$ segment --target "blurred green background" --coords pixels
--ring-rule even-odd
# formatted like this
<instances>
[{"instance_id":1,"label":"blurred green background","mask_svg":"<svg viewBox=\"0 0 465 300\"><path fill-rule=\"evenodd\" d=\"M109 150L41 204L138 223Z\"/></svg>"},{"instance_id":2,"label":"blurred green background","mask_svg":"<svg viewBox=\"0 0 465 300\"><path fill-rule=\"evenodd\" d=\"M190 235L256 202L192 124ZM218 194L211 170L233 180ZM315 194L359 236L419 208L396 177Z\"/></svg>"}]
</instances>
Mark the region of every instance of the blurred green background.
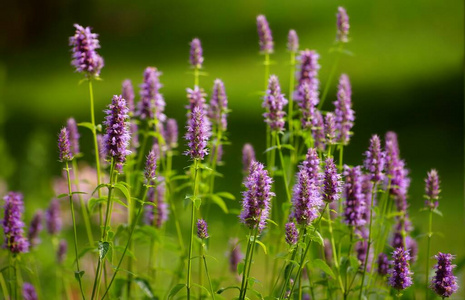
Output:
<instances>
[{"instance_id":1,"label":"blurred green background","mask_svg":"<svg viewBox=\"0 0 465 300\"><path fill-rule=\"evenodd\" d=\"M289 68L286 41L288 29L295 29L299 35L301 48L315 49L321 54L320 80L324 86L335 56L329 51L335 40L337 6L344 5L350 17L350 42L346 47L355 55L342 57L337 73L346 72L352 80L354 108L356 112L355 134L343 157L349 164L359 164L371 134L393 130L398 132L402 156L411 172L412 182L409 196L411 217L420 234L426 231L426 214L418 211L423 205L424 177L431 168L438 169L442 182L442 195L440 206L445 218L435 217L434 229L445 235L433 237L433 253L439 251L456 253L459 260L465 257L464 204L463 59L463 0L320 1L140 1L65 1L44 0L40 1L8 1L0 24L3 32L0 36L0 161L1 195L7 189L24 191L28 222L35 208L45 207L54 194L51 188L51 178L60 174L61 164L57 162L56 135L68 116L73 116L80 122L89 121L88 85L78 83L82 78L70 65L68 37L74 33L73 23L94 27L93 31L100 34L101 48L98 52L105 58L105 66L101 74L103 80L94 85L97 119L102 121L104 108L114 94L119 94L121 81L129 77L136 86L142 82L142 72L146 66L157 66L162 72L163 94L166 100L168 116L176 118L181 126L185 123L185 87L192 87L193 79L188 67L189 41L198 36L203 44L207 76L201 78L201 85L210 93L214 78L224 79L232 112L229 120L230 138L234 144L225 148L224 178L219 180L217 190L226 190L238 195L241 189L240 152L244 142L252 142L258 153L264 150L264 125L259 91L263 88L263 57L259 55L255 19L258 13L267 15L276 42L271 72L280 76L283 90L287 92ZM90 135L82 128L82 141L87 160L92 161ZM335 99L336 83L334 79L327 100ZM187 159L179 157L175 163L181 168L187 164ZM227 222L237 222L236 217L229 215ZM419 239L420 247L424 247L425 239ZM332 109L328 100L325 109ZM232 207L239 203L227 203Z\"/></svg>"}]
</instances>

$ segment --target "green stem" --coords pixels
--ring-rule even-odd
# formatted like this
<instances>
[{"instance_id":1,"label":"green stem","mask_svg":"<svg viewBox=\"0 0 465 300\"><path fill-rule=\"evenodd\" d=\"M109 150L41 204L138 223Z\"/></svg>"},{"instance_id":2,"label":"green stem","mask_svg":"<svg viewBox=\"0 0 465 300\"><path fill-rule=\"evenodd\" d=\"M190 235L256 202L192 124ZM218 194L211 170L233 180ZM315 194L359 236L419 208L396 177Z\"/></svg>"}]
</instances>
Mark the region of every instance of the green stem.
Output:
<instances>
[{"instance_id":1,"label":"green stem","mask_svg":"<svg viewBox=\"0 0 465 300\"><path fill-rule=\"evenodd\" d=\"M248 263L248 268L244 269L246 270L243 270L247 272L246 277L246 279L243 294L244 299L245 299L247 291L249 278L250 276L251 269L255 247L256 241L258 235L258 231L259 229L257 224L254 232L253 239L251 242L252 243L251 246L250 255Z\"/></svg>"},{"instance_id":2,"label":"green stem","mask_svg":"<svg viewBox=\"0 0 465 300\"><path fill-rule=\"evenodd\" d=\"M343 48L343 44L345 43L340 43L336 55L335 61L333 65L327 81L326 81L324 90L318 106L318 109L321 110L329 90L329 88L331 84L332 78L333 78L339 62Z\"/></svg>"},{"instance_id":3,"label":"green stem","mask_svg":"<svg viewBox=\"0 0 465 300\"><path fill-rule=\"evenodd\" d=\"M0 286L1 286L4 297L4 299L8 299L10 298L9 295L8 288L2 272L0 272Z\"/></svg>"},{"instance_id":4,"label":"green stem","mask_svg":"<svg viewBox=\"0 0 465 300\"><path fill-rule=\"evenodd\" d=\"M202 298L202 291L203 291L201 287L203 286L203 282L202 267L202 261L200 258L203 257L203 248L202 244L199 243L199 261L198 259L199 265L198 263L199 279L199 295L198 299L201 300Z\"/></svg>"},{"instance_id":5,"label":"green stem","mask_svg":"<svg viewBox=\"0 0 465 300\"><path fill-rule=\"evenodd\" d=\"M350 235L349 246L347 254L347 257L349 260L351 252L352 251L353 241L354 227L352 226L349 227L350 231ZM347 298L350 292L350 290L348 286L348 273L346 269L345 276L345 286L344 299L348 299Z\"/></svg>"},{"instance_id":6,"label":"green stem","mask_svg":"<svg viewBox=\"0 0 465 300\"><path fill-rule=\"evenodd\" d=\"M194 70L194 86L199 86L199 74L200 76L199 71L200 71L199 68L195 67Z\"/></svg>"},{"instance_id":7,"label":"green stem","mask_svg":"<svg viewBox=\"0 0 465 300\"><path fill-rule=\"evenodd\" d=\"M370 212L369 233L368 239L367 242L367 248L364 265L364 270L362 275L359 299L360 300L362 299L364 283L364 279L366 274L369 257L370 249L371 245L372 227L372 221L373 201L377 184L373 181L372 188L371 197Z\"/></svg>"},{"instance_id":8,"label":"green stem","mask_svg":"<svg viewBox=\"0 0 465 300\"><path fill-rule=\"evenodd\" d=\"M283 298L285 294L286 289L288 285L294 268L294 263L293 265L292 261L294 261L297 253L297 249L294 249L291 257L291 261L292 262L288 263L288 267L289 269L287 273L285 272L285 278L279 299ZM305 233L302 235L305 236ZM286 270L288 268L284 269Z\"/></svg>"},{"instance_id":9,"label":"green stem","mask_svg":"<svg viewBox=\"0 0 465 300\"><path fill-rule=\"evenodd\" d=\"M431 242L431 238L433 234L432 230L433 212L431 208L430 207L429 214L428 230L427 241L426 264L425 285L425 299L429 299L429 264L430 256ZM405 242L404 245L406 245Z\"/></svg>"},{"instance_id":10,"label":"green stem","mask_svg":"<svg viewBox=\"0 0 465 300\"><path fill-rule=\"evenodd\" d=\"M335 244L334 236L332 226L332 222L330 209L327 210L328 218L328 228L329 230L331 243L333 255L334 264L336 268L338 281L340 285L342 294L345 294L345 289L343 284L342 281L340 269L339 260L336 249Z\"/></svg>"},{"instance_id":11,"label":"green stem","mask_svg":"<svg viewBox=\"0 0 465 300\"><path fill-rule=\"evenodd\" d=\"M88 239L90 246L92 247L94 246L94 242L93 238L91 225L89 217L89 213L86 204L85 204L81 194L78 194L79 201L84 222ZM79 181L78 174L78 169L76 159L72 159L72 166L74 178L74 183L76 187L77 191L80 191Z\"/></svg>"},{"instance_id":12,"label":"green stem","mask_svg":"<svg viewBox=\"0 0 465 300\"><path fill-rule=\"evenodd\" d=\"M197 197L197 182L198 176L199 170L198 172L199 166L198 167L199 162L198 159L194 159L194 178L193 195L193 199L191 199L192 204L191 213L191 228L189 246L188 259L187 282L186 289L187 287L187 299L190 300L191 286L192 261L193 243L194 234L195 220L195 205L194 203Z\"/></svg>"},{"instance_id":13,"label":"green stem","mask_svg":"<svg viewBox=\"0 0 465 300\"><path fill-rule=\"evenodd\" d=\"M300 277L303 267L305 260L305 258L307 254L309 249L312 242L312 240L310 240L307 244L303 255L301 258L301 262L300 260L298 271L297 269L296 279ZM316 223L314 228L313 233L315 233L317 226L319 226L320 223L323 216L325 212L328 207L328 203L326 203L324 208L320 215L320 216ZM292 297L296 284L297 279L292 286L292 287L290 291L290 296Z\"/></svg>"},{"instance_id":14,"label":"green stem","mask_svg":"<svg viewBox=\"0 0 465 300\"><path fill-rule=\"evenodd\" d=\"M269 53L265 53L265 58L264 62L265 70L264 77L265 75L265 82L264 91L266 91L268 87L268 81L270 74L269 76L270 70L270 57Z\"/></svg>"},{"instance_id":15,"label":"green stem","mask_svg":"<svg viewBox=\"0 0 465 300\"><path fill-rule=\"evenodd\" d=\"M103 300L105 298L109 291L119 270L128 248L131 241L136 226L138 222L143 209L146 198L148 188L146 188L145 192L143 197L141 206L140 206L136 216L133 220L130 231L127 243L126 244L125 248L120 258L114 273L111 279L107 288L104 293L104 294L101 299Z\"/></svg>"},{"instance_id":16,"label":"green stem","mask_svg":"<svg viewBox=\"0 0 465 300\"><path fill-rule=\"evenodd\" d=\"M278 151L280 157L282 170L283 174L283 178L284 180L286 193L289 204L292 200L291 195L289 191L288 181L287 178L287 174L285 166L284 158L282 152L279 136L278 136L277 132L274 132L274 135L276 140Z\"/></svg>"},{"instance_id":17,"label":"green stem","mask_svg":"<svg viewBox=\"0 0 465 300\"><path fill-rule=\"evenodd\" d=\"M75 257L77 272L77 276L79 276L79 280L78 280L81 293L82 299L85 299L85 297L80 276L81 276L80 272L79 259L78 249L77 242L78 244L77 233L76 222L75 218L74 205L72 197L72 192L70 176L69 167L69 163L67 160L65 163L66 167L67 181L68 185L69 201L70 205L73 224L74 242Z\"/></svg>"},{"instance_id":18,"label":"green stem","mask_svg":"<svg viewBox=\"0 0 465 300\"><path fill-rule=\"evenodd\" d=\"M251 244L250 237L252 234L253 230L251 229L248 236L247 243L247 247L246 254L244 262L244 267L242 273L241 290L240 288L239 300L244 298L242 298L242 297L245 285L246 277L246 270L248 263L248 262L250 255Z\"/></svg>"},{"instance_id":19,"label":"green stem","mask_svg":"<svg viewBox=\"0 0 465 300\"><path fill-rule=\"evenodd\" d=\"M210 277L207 265L207 263L205 255L202 255L203 260L204 262L205 270L208 282L209 282L210 291L212 296L212 299L215 300L215 292L214 292Z\"/></svg>"}]
</instances>

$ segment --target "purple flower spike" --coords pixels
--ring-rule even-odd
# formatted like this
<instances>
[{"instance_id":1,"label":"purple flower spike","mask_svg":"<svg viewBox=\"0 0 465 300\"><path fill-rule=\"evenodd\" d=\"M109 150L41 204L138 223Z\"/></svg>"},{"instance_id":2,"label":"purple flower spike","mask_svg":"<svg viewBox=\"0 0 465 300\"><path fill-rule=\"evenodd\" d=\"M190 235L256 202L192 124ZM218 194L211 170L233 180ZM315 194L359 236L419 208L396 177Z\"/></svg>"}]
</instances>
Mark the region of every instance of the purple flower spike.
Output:
<instances>
[{"instance_id":1,"label":"purple flower spike","mask_svg":"<svg viewBox=\"0 0 465 300\"><path fill-rule=\"evenodd\" d=\"M390 194L394 195L396 199L396 202L402 201L406 199L407 193L408 188L410 184L410 180L408 177L408 171L405 167L405 162L400 159L399 152L399 148L397 140L397 135L393 132L387 132L386 135L386 140L385 145L386 153L385 166L386 174L391 180Z\"/></svg>"},{"instance_id":2,"label":"purple flower spike","mask_svg":"<svg viewBox=\"0 0 465 300\"><path fill-rule=\"evenodd\" d=\"M378 257L378 263L377 261L378 267L378 269L377 270L379 275L384 276L385 276L388 274L389 266L389 261L387 255L384 253L380 253Z\"/></svg>"},{"instance_id":3,"label":"purple flower spike","mask_svg":"<svg viewBox=\"0 0 465 300\"><path fill-rule=\"evenodd\" d=\"M325 132L327 144L332 145L336 144L336 119L334 114L329 112L326 114L325 121Z\"/></svg>"},{"instance_id":4,"label":"purple flower spike","mask_svg":"<svg viewBox=\"0 0 465 300\"><path fill-rule=\"evenodd\" d=\"M433 209L437 208L439 203L438 202L440 190L440 183L438 174L436 170L432 169L431 171L427 173L427 177L425 180L426 185L425 188L425 192L428 199L428 200L425 201L426 207Z\"/></svg>"},{"instance_id":5,"label":"purple flower spike","mask_svg":"<svg viewBox=\"0 0 465 300\"><path fill-rule=\"evenodd\" d=\"M207 143L211 133L210 130L210 125L206 117L205 111L199 107L195 107L191 113L188 121L187 132L185 136L188 143L188 147L189 149L184 152L185 155L189 155L192 159L203 159L208 154Z\"/></svg>"},{"instance_id":6,"label":"purple flower spike","mask_svg":"<svg viewBox=\"0 0 465 300\"><path fill-rule=\"evenodd\" d=\"M311 128L315 122L316 106L319 102L318 95L318 91L312 88L312 87L308 82L304 82L299 88L300 99L298 103L302 117L301 122L303 128Z\"/></svg>"},{"instance_id":7,"label":"purple flower spike","mask_svg":"<svg viewBox=\"0 0 465 300\"><path fill-rule=\"evenodd\" d=\"M36 291L34 287L31 283L25 282L24 283L22 289L22 295L24 300L38 300L38 297Z\"/></svg>"},{"instance_id":8,"label":"purple flower spike","mask_svg":"<svg viewBox=\"0 0 465 300\"><path fill-rule=\"evenodd\" d=\"M325 137L324 128L324 123L322 114L317 110L315 114L315 121L314 126L312 129L312 133L315 147L320 151L324 151L326 146L325 141L326 141Z\"/></svg>"},{"instance_id":9,"label":"purple flower spike","mask_svg":"<svg viewBox=\"0 0 465 300\"><path fill-rule=\"evenodd\" d=\"M70 161L73 159L73 154L70 149L71 145L70 144L68 131L65 127L63 128L62 128L59 134L58 140L59 156L59 161L63 162Z\"/></svg>"},{"instance_id":10,"label":"purple flower spike","mask_svg":"<svg viewBox=\"0 0 465 300\"><path fill-rule=\"evenodd\" d=\"M28 238L30 245L30 249L34 248L39 245L40 241L39 235L43 227L42 223L43 217L43 212L39 210L35 213L30 225L28 233Z\"/></svg>"},{"instance_id":11,"label":"purple flower spike","mask_svg":"<svg viewBox=\"0 0 465 300\"><path fill-rule=\"evenodd\" d=\"M353 134L351 130L354 124L353 123L355 119L354 112L352 109L351 92L351 86L349 78L346 74L342 74L340 78L338 87L337 100L333 104L335 105L336 125L338 132L338 141L344 145L348 145L350 138Z\"/></svg>"},{"instance_id":12,"label":"purple flower spike","mask_svg":"<svg viewBox=\"0 0 465 300\"><path fill-rule=\"evenodd\" d=\"M24 253L28 252L29 247L29 243L27 239L23 236L25 223L21 220L24 209L23 198L22 194L14 192L10 192L3 198L5 202L4 209L4 213L3 226L5 239L4 242L4 248L7 248L11 253L15 254L20 253Z\"/></svg>"},{"instance_id":13,"label":"purple flower spike","mask_svg":"<svg viewBox=\"0 0 465 300\"><path fill-rule=\"evenodd\" d=\"M206 99L207 95L202 88L200 88L197 86L195 86L194 89L187 88L187 97L189 101L189 105L185 107L191 112L193 111L195 107L201 107L202 109L207 110Z\"/></svg>"},{"instance_id":14,"label":"purple flower spike","mask_svg":"<svg viewBox=\"0 0 465 300\"><path fill-rule=\"evenodd\" d=\"M201 239L205 239L209 237L207 228L207 224L205 220L201 219L198 219L197 224L197 236Z\"/></svg>"},{"instance_id":15,"label":"purple flower spike","mask_svg":"<svg viewBox=\"0 0 465 300\"><path fill-rule=\"evenodd\" d=\"M393 255L393 261L391 261L391 268L389 271L389 284L395 289L399 290L403 290L407 288L413 284L412 277L410 277L414 274L410 271L410 267L409 263L410 259L409 251L399 247L394 250Z\"/></svg>"},{"instance_id":16,"label":"purple flower spike","mask_svg":"<svg viewBox=\"0 0 465 300\"><path fill-rule=\"evenodd\" d=\"M244 145L242 151L242 157L243 171L244 173L248 173L249 170L252 163L252 162L256 160L255 156L255 152L253 147L251 144L247 143L245 144Z\"/></svg>"},{"instance_id":17,"label":"purple flower spike","mask_svg":"<svg viewBox=\"0 0 465 300\"><path fill-rule=\"evenodd\" d=\"M127 79L123 81L122 86L122 92L121 94L124 100L125 99L126 100L128 108L130 113L133 114L134 112L135 107L134 106L134 102L135 96L133 86L131 80Z\"/></svg>"},{"instance_id":18,"label":"purple flower spike","mask_svg":"<svg viewBox=\"0 0 465 300\"><path fill-rule=\"evenodd\" d=\"M345 166L345 171L344 175L346 179L344 189L344 197L346 198L345 205L344 218L346 223L350 226L357 226L357 227L365 225L366 221L363 217L363 215L366 211L366 205L362 188L363 180L360 165L352 168Z\"/></svg>"},{"instance_id":19,"label":"purple flower spike","mask_svg":"<svg viewBox=\"0 0 465 300\"><path fill-rule=\"evenodd\" d=\"M310 225L313 220L317 218L319 209L322 205L321 195L319 191L319 187L311 178L307 169L301 168L297 175L297 181L294 186L292 202L293 207L292 212L292 217L296 218L296 223L302 226L306 226Z\"/></svg>"},{"instance_id":20,"label":"purple flower spike","mask_svg":"<svg viewBox=\"0 0 465 300\"><path fill-rule=\"evenodd\" d=\"M59 264L63 264L64 260L65 262L67 250L68 246L66 240L62 239L61 241L60 239L59 245L57 251L57 260Z\"/></svg>"},{"instance_id":21,"label":"purple flower spike","mask_svg":"<svg viewBox=\"0 0 465 300\"><path fill-rule=\"evenodd\" d=\"M203 51L200 40L197 38L195 38L191 41L190 46L190 63L192 67L197 69L201 69L204 59L203 55Z\"/></svg>"},{"instance_id":22,"label":"purple flower spike","mask_svg":"<svg viewBox=\"0 0 465 300\"><path fill-rule=\"evenodd\" d=\"M288 102L284 97L284 94L281 94L281 90L277 76L271 75L269 79L268 89L262 105L267 111L262 115L265 117L265 122L270 126L271 130L281 132L284 128L285 122L285 118L286 113L283 111L284 107Z\"/></svg>"},{"instance_id":23,"label":"purple flower spike","mask_svg":"<svg viewBox=\"0 0 465 300\"><path fill-rule=\"evenodd\" d=\"M290 222L285 225L285 237L286 243L287 243L291 246L297 244L298 240L298 232L296 228L295 223L291 222Z\"/></svg>"},{"instance_id":24,"label":"purple flower spike","mask_svg":"<svg viewBox=\"0 0 465 300\"><path fill-rule=\"evenodd\" d=\"M342 7L338 7L337 20L337 41L344 43L346 43L349 41L348 36L350 26L349 21L349 17L347 14L346 10Z\"/></svg>"},{"instance_id":25,"label":"purple flower spike","mask_svg":"<svg viewBox=\"0 0 465 300\"><path fill-rule=\"evenodd\" d=\"M151 183L155 178L155 174L157 165L156 162L158 158L154 150L151 150L148 155L147 157L145 171L145 176L146 184L151 184Z\"/></svg>"},{"instance_id":26,"label":"purple flower spike","mask_svg":"<svg viewBox=\"0 0 465 300\"><path fill-rule=\"evenodd\" d=\"M263 164L253 161L250 167L248 176L244 182L246 189L243 193L242 210L240 216L241 222L245 224L250 229L254 229L257 225L260 232L264 229L269 215L271 203L271 199L275 194L271 192L272 178L268 177L268 172L264 168Z\"/></svg>"},{"instance_id":27,"label":"purple flower spike","mask_svg":"<svg viewBox=\"0 0 465 300\"><path fill-rule=\"evenodd\" d=\"M339 199L340 197L340 193L342 190L342 185L341 176L337 173L337 169L335 165L332 157L328 157L325 162L324 180L323 185L323 201L330 203Z\"/></svg>"},{"instance_id":28,"label":"purple flower spike","mask_svg":"<svg viewBox=\"0 0 465 300\"><path fill-rule=\"evenodd\" d=\"M149 188L147 196L147 201L154 203L156 203L156 207L150 206L146 206L145 211L145 218L144 220L147 225L152 225L158 228L162 227L168 219L169 212L168 205L165 200L165 194L166 190L165 181L160 181L155 190L153 187Z\"/></svg>"},{"instance_id":29,"label":"purple flower spike","mask_svg":"<svg viewBox=\"0 0 465 300\"><path fill-rule=\"evenodd\" d=\"M257 19L257 27L259 39L260 51L261 52L265 54L269 54L273 53L274 49L273 50L274 44L271 31L267 20L265 16L263 15L258 15L256 21Z\"/></svg>"},{"instance_id":30,"label":"purple flower spike","mask_svg":"<svg viewBox=\"0 0 465 300\"><path fill-rule=\"evenodd\" d=\"M370 144L369 149L365 153L366 158L364 162L365 169L370 173L370 178L374 183L378 182L384 178L383 172L385 163L385 154L382 150L380 140L378 135L373 135L370 140Z\"/></svg>"},{"instance_id":31,"label":"purple flower spike","mask_svg":"<svg viewBox=\"0 0 465 300\"><path fill-rule=\"evenodd\" d=\"M57 199L53 199L50 203L49 207L46 212L45 215L46 223L46 227L49 234L54 235L58 234L61 230L62 226L62 222L60 214L60 204L58 200Z\"/></svg>"},{"instance_id":32,"label":"purple flower spike","mask_svg":"<svg viewBox=\"0 0 465 300\"><path fill-rule=\"evenodd\" d=\"M228 102L225 90L224 83L219 79L215 79L213 90L208 111L208 116L213 124L218 125L223 132L227 129L227 120Z\"/></svg>"},{"instance_id":33,"label":"purple flower spike","mask_svg":"<svg viewBox=\"0 0 465 300\"><path fill-rule=\"evenodd\" d=\"M106 131L104 138L104 149L106 156L112 158L116 165L117 170L122 171L122 165L126 160L126 156L132 153L128 149L130 137L128 127L128 109L126 105L126 101L120 96L114 95L111 103L108 107L109 109L105 111L107 115L105 119Z\"/></svg>"},{"instance_id":34,"label":"purple flower spike","mask_svg":"<svg viewBox=\"0 0 465 300\"><path fill-rule=\"evenodd\" d=\"M168 119L166 125L165 135L164 138L166 143L169 148L169 149L173 149L177 147L178 143L178 125L175 119Z\"/></svg>"},{"instance_id":35,"label":"purple flower spike","mask_svg":"<svg viewBox=\"0 0 465 300\"><path fill-rule=\"evenodd\" d=\"M299 45L299 40L296 31L291 29L288 34L288 43L287 45L288 51L296 53L298 51Z\"/></svg>"},{"instance_id":36,"label":"purple flower spike","mask_svg":"<svg viewBox=\"0 0 465 300\"><path fill-rule=\"evenodd\" d=\"M70 118L67 120L67 124L66 128L68 132L68 134L70 145L70 152L74 155L75 155L80 153L79 140L80 136L76 122L74 118Z\"/></svg>"},{"instance_id":37,"label":"purple flower spike","mask_svg":"<svg viewBox=\"0 0 465 300\"><path fill-rule=\"evenodd\" d=\"M320 160L317 152L315 148L309 148L306 155L306 159L302 162L302 167L300 168L304 168L307 172L311 181L317 186L320 186L321 181L322 177L320 171Z\"/></svg>"},{"instance_id":38,"label":"purple flower spike","mask_svg":"<svg viewBox=\"0 0 465 300\"><path fill-rule=\"evenodd\" d=\"M318 64L319 54L315 51L306 49L306 50L300 52L299 60L300 62L300 68L297 74L298 82L298 88L296 91L295 100L303 100L303 95L301 89L305 82L309 85L312 95L312 100L315 106L319 101L319 92L318 94L319 87L318 72L321 66Z\"/></svg>"},{"instance_id":39,"label":"purple flower spike","mask_svg":"<svg viewBox=\"0 0 465 300\"><path fill-rule=\"evenodd\" d=\"M98 35L91 32L91 27L83 27L77 24L74 24L76 31L74 35L69 38L69 45L72 46L72 64L76 69L76 71L80 73L84 72L87 77L98 77L102 68L104 64L103 59L96 51L100 46L98 39Z\"/></svg>"},{"instance_id":40,"label":"purple flower spike","mask_svg":"<svg viewBox=\"0 0 465 300\"><path fill-rule=\"evenodd\" d=\"M447 253L443 253L439 252L435 257L437 259L437 263L434 268L436 268L435 275L432 279L431 283L431 287L439 296L444 298L449 297L458 290L457 277L453 275L452 271L456 266L451 263L454 256Z\"/></svg>"},{"instance_id":41,"label":"purple flower spike","mask_svg":"<svg viewBox=\"0 0 465 300\"><path fill-rule=\"evenodd\" d=\"M166 118L163 112L166 104L162 95L159 91L162 86L158 77L162 74L154 67L147 67L144 72L144 82L140 86L141 90L140 91L141 100L138 102L137 107L136 116L140 117L141 120L148 119L152 119L155 117L160 122L164 122Z\"/></svg>"}]
</instances>

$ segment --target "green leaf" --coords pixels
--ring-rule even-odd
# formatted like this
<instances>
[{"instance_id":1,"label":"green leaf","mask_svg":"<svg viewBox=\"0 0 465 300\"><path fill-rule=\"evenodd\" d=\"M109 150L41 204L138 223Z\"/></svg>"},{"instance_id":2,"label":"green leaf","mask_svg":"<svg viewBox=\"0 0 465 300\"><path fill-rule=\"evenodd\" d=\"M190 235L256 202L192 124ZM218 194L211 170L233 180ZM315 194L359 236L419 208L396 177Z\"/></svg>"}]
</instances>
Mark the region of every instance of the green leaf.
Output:
<instances>
[{"instance_id":1,"label":"green leaf","mask_svg":"<svg viewBox=\"0 0 465 300\"><path fill-rule=\"evenodd\" d=\"M315 267L320 269L327 274L332 278L335 279L335 276L333 272L329 266L328 266L326 262L320 259L315 259L312 261L312 265Z\"/></svg>"},{"instance_id":2,"label":"green leaf","mask_svg":"<svg viewBox=\"0 0 465 300\"><path fill-rule=\"evenodd\" d=\"M171 289L168 295L168 299L169 299L175 296L179 291L185 287L186 287L186 284L181 283L179 284L178 284Z\"/></svg>"},{"instance_id":3,"label":"green leaf","mask_svg":"<svg viewBox=\"0 0 465 300\"><path fill-rule=\"evenodd\" d=\"M315 230L310 233L310 238L311 240L316 242L323 246L324 244L324 240L320 233L316 230Z\"/></svg>"},{"instance_id":4,"label":"green leaf","mask_svg":"<svg viewBox=\"0 0 465 300\"><path fill-rule=\"evenodd\" d=\"M69 194L67 193L61 193L63 194L59 194L57 197L58 199L63 198L69 196Z\"/></svg>"},{"instance_id":5,"label":"green leaf","mask_svg":"<svg viewBox=\"0 0 465 300\"><path fill-rule=\"evenodd\" d=\"M91 213L97 205L101 203L105 203L107 200L106 196L101 198L91 198L88 202L88 208Z\"/></svg>"},{"instance_id":6,"label":"green leaf","mask_svg":"<svg viewBox=\"0 0 465 300\"><path fill-rule=\"evenodd\" d=\"M115 197L116 198L112 198L112 200L123 206L127 208L129 208L127 204L125 203L120 199Z\"/></svg>"},{"instance_id":7,"label":"green leaf","mask_svg":"<svg viewBox=\"0 0 465 300\"><path fill-rule=\"evenodd\" d=\"M277 146L273 146L271 147L266 149L263 153L266 153L270 151L279 148Z\"/></svg>"},{"instance_id":8,"label":"green leaf","mask_svg":"<svg viewBox=\"0 0 465 300\"><path fill-rule=\"evenodd\" d=\"M115 188L121 191L124 195L126 199L131 199L129 191L125 185L120 182L118 182L118 183L114 185L114 189Z\"/></svg>"},{"instance_id":9,"label":"green leaf","mask_svg":"<svg viewBox=\"0 0 465 300\"><path fill-rule=\"evenodd\" d=\"M101 183L103 184L98 185L91 194L92 195L94 195L95 192L100 189L100 188L110 186L107 184Z\"/></svg>"},{"instance_id":10,"label":"green leaf","mask_svg":"<svg viewBox=\"0 0 465 300\"><path fill-rule=\"evenodd\" d=\"M98 245L98 249L100 260L103 260L105 257L107 253L110 249L110 244L107 242L103 242L99 241Z\"/></svg>"},{"instance_id":11,"label":"green leaf","mask_svg":"<svg viewBox=\"0 0 465 300\"><path fill-rule=\"evenodd\" d=\"M154 299L154 296L150 285L147 280L146 280L142 278L138 277L134 279L134 280L144 293L145 295L151 299Z\"/></svg>"},{"instance_id":12,"label":"green leaf","mask_svg":"<svg viewBox=\"0 0 465 300\"><path fill-rule=\"evenodd\" d=\"M288 144L283 144L285 145L281 145L281 148L283 148L293 151L295 151L295 149L292 145Z\"/></svg>"},{"instance_id":13,"label":"green leaf","mask_svg":"<svg viewBox=\"0 0 465 300\"><path fill-rule=\"evenodd\" d=\"M443 215L441 211L439 211L436 207L433 211L432 209L432 212L442 217L443 217Z\"/></svg>"},{"instance_id":14,"label":"green leaf","mask_svg":"<svg viewBox=\"0 0 465 300\"><path fill-rule=\"evenodd\" d=\"M266 221L276 226L279 226L277 223L270 219L267 219Z\"/></svg>"},{"instance_id":15,"label":"green leaf","mask_svg":"<svg viewBox=\"0 0 465 300\"><path fill-rule=\"evenodd\" d=\"M75 277L79 282L83 276L85 272L85 270L84 272L83 270L79 272L75 271L74 273L75 275Z\"/></svg>"},{"instance_id":16,"label":"green leaf","mask_svg":"<svg viewBox=\"0 0 465 300\"><path fill-rule=\"evenodd\" d=\"M244 269L244 263L242 262L240 263L238 263L237 267L237 271L238 275L241 275L243 273Z\"/></svg>"},{"instance_id":17,"label":"green leaf","mask_svg":"<svg viewBox=\"0 0 465 300\"><path fill-rule=\"evenodd\" d=\"M256 242L259 246L260 245L263 250L266 255L267 253L267 249L265 244L260 241L256 239L255 240L255 244Z\"/></svg>"},{"instance_id":18,"label":"green leaf","mask_svg":"<svg viewBox=\"0 0 465 300\"><path fill-rule=\"evenodd\" d=\"M76 191L71 193L72 195L77 194L88 194L85 192Z\"/></svg>"},{"instance_id":19,"label":"green leaf","mask_svg":"<svg viewBox=\"0 0 465 300\"><path fill-rule=\"evenodd\" d=\"M83 122L76 124L81 127L84 127L89 129L93 132L95 130L95 126L92 123L88 122Z\"/></svg>"},{"instance_id":20,"label":"green leaf","mask_svg":"<svg viewBox=\"0 0 465 300\"><path fill-rule=\"evenodd\" d=\"M354 256L350 256L349 259L350 265L352 269L356 271L359 268L360 264L359 260Z\"/></svg>"},{"instance_id":21,"label":"green leaf","mask_svg":"<svg viewBox=\"0 0 465 300\"><path fill-rule=\"evenodd\" d=\"M193 203L196 209L199 209L201 205L201 203L202 203L200 198L199 197L195 197L193 200Z\"/></svg>"},{"instance_id":22,"label":"green leaf","mask_svg":"<svg viewBox=\"0 0 465 300\"><path fill-rule=\"evenodd\" d=\"M225 291L231 289L236 289L240 291L241 290L239 286L231 286L223 288L219 289L216 293L219 294L221 294Z\"/></svg>"},{"instance_id":23,"label":"green leaf","mask_svg":"<svg viewBox=\"0 0 465 300\"><path fill-rule=\"evenodd\" d=\"M200 285L195 283L192 283L192 285L202 289L205 291L206 291L207 295L210 296L210 293L208 289L203 286Z\"/></svg>"},{"instance_id":24,"label":"green leaf","mask_svg":"<svg viewBox=\"0 0 465 300\"><path fill-rule=\"evenodd\" d=\"M215 194L218 195L220 197L232 200L235 200L236 199L234 195L228 192L219 192Z\"/></svg>"},{"instance_id":25,"label":"green leaf","mask_svg":"<svg viewBox=\"0 0 465 300\"><path fill-rule=\"evenodd\" d=\"M230 213L228 211L228 209L223 199L215 194L214 194L210 196L212 197L211 198L215 204L217 204L226 214Z\"/></svg>"},{"instance_id":26,"label":"green leaf","mask_svg":"<svg viewBox=\"0 0 465 300\"><path fill-rule=\"evenodd\" d=\"M78 258L80 258L84 256L87 252L92 251L96 248L93 247L87 247L82 250L80 252L78 256Z\"/></svg>"}]
</instances>

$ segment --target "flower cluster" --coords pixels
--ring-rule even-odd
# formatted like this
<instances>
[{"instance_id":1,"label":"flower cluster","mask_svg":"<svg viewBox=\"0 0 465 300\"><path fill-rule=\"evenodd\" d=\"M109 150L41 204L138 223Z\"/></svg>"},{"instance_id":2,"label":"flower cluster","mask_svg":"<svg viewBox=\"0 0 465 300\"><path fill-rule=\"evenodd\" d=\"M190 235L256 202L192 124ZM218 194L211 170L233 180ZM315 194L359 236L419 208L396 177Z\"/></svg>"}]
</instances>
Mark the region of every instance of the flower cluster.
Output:
<instances>
[{"instance_id":1,"label":"flower cluster","mask_svg":"<svg viewBox=\"0 0 465 300\"><path fill-rule=\"evenodd\" d=\"M29 248L29 244L28 240L24 236L24 227L25 225L22 220L22 215L24 210L23 199L22 194L14 192L10 192L2 199L5 201L4 210L3 229L5 238L4 247L8 249L12 254L24 253L28 252Z\"/></svg>"},{"instance_id":2,"label":"flower cluster","mask_svg":"<svg viewBox=\"0 0 465 300\"><path fill-rule=\"evenodd\" d=\"M277 76L273 75L269 77L268 85L268 89L262 105L267 110L263 115L265 118L265 122L269 125L271 130L281 132L284 128L285 122L284 118L286 114L283 110L288 101L284 98L284 94L281 94L281 88Z\"/></svg>"},{"instance_id":3,"label":"flower cluster","mask_svg":"<svg viewBox=\"0 0 465 300\"><path fill-rule=\"evenodd\" d=\"M104 64L103 58L97 53L96 49L100 49L100 46L97 34L91 32L91 27L83 27L77 24L73 24L76 29L75 34L69 38L69 45L72 46L72 64L76 69L77 72L81 73L85 73L87 77L98 77L102 68Z\"/></svg>"}]
</instances>

